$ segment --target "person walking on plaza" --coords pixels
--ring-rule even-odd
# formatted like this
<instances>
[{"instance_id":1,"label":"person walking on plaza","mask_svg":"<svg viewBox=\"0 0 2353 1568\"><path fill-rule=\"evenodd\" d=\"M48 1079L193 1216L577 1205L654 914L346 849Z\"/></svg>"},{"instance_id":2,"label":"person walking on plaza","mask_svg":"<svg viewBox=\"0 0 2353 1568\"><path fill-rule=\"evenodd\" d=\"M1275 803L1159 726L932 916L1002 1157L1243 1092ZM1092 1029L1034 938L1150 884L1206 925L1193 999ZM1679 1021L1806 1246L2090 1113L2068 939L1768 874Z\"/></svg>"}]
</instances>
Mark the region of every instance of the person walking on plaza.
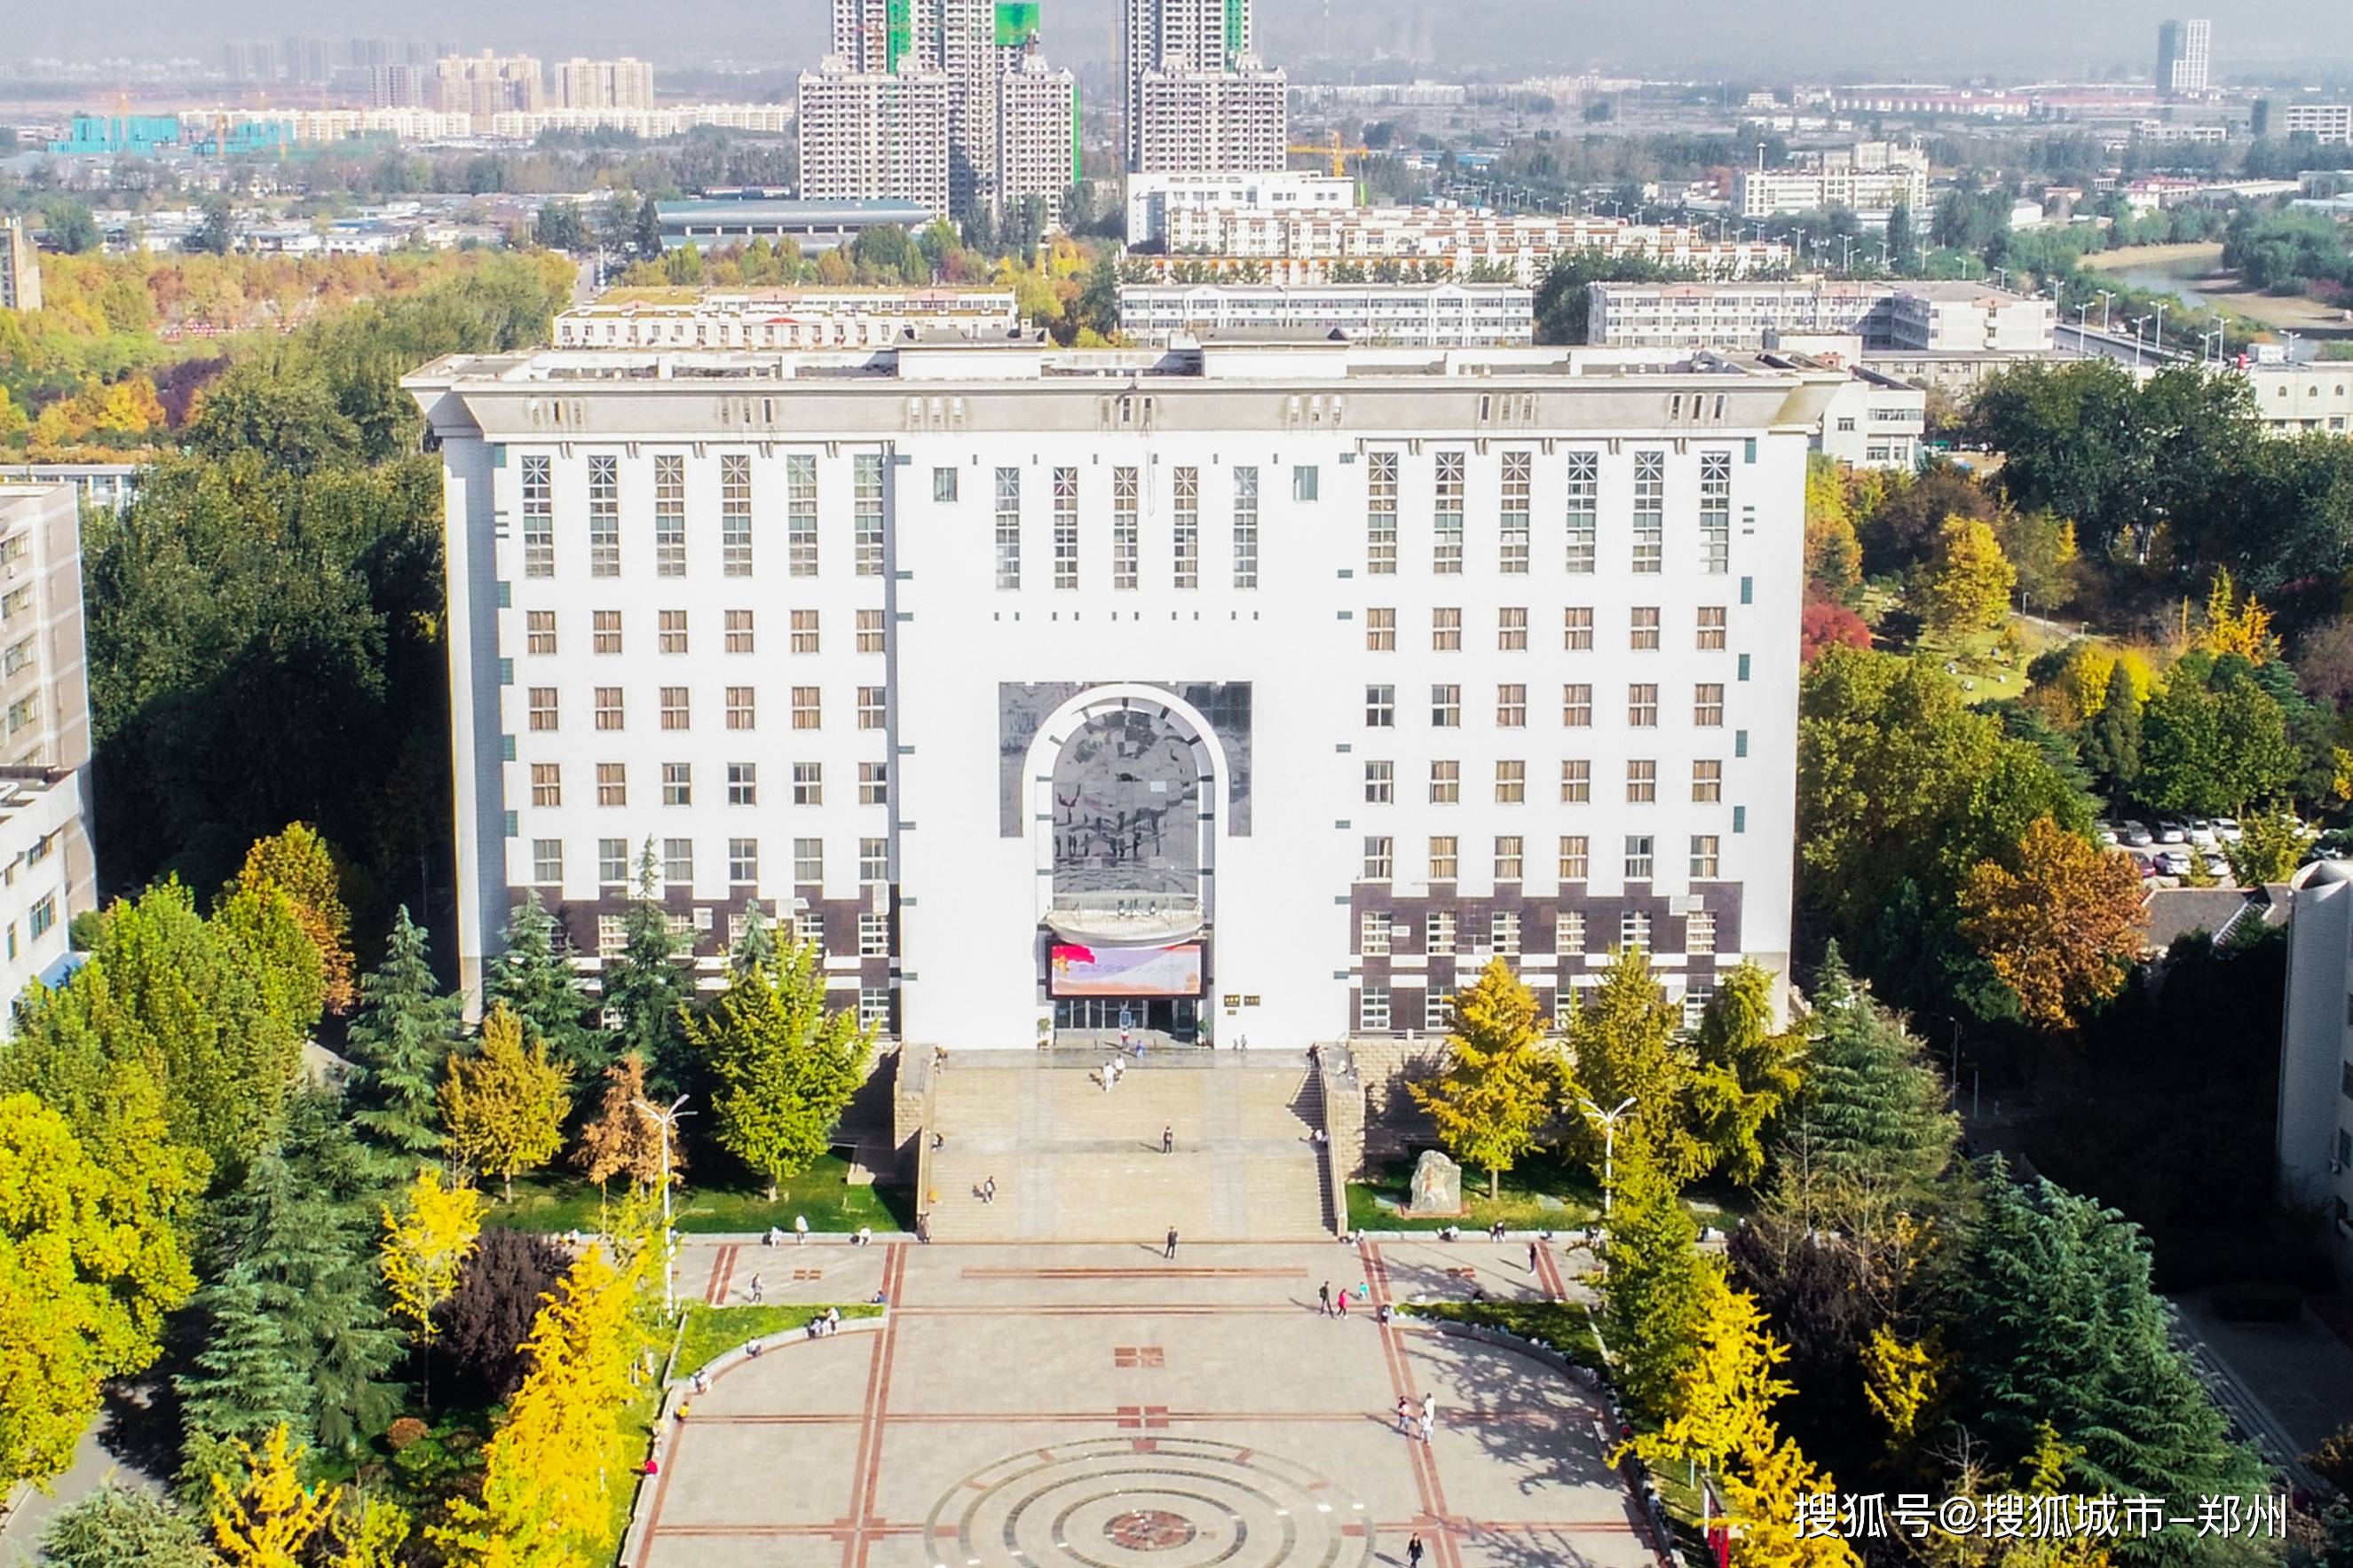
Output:
<instances>
[{"instance_id":1,"label":"person walking on plaza","mask_svg":"<svg viewBox=\"0 0 2353 1568\"><path fill-rule=\"evenodd\" d=\"M1344 1287L1337 1298L1335 1316L1345 1321L1349 1315L1349 1291Z\"/></svg>"},{"instance_id":2,"label":"person walking on plaza","mask_svg":"<svg viewBox=\"0 0 2353 1568\"><path fill-rule=\"evenodd\" d=\"M1417 1532L1409 1540L1407 1549L1407 1557L1408 1568L1419 1568L1425 1551L1424 1543Z\"/></svg>"},{"instance_id":3,"label":"person walking on plaza","mask_svg":"<svg viewBox=\"0 0 2353 1568\"><path fill-rule=\"evenodd\" d=\"M993 1205L996 1184L992 1175L985 1179L981 1191L982 1200L985 1205Z\"/></svg>"},{"instance_id":4,"label":"person walking on plaza","mask_svg":"<svg viewBox=\"0 0 2353 1568\"><path fill-rule=\"evenodd\" d=\"M1165 1125L1161 1143L1163 1155L1173 1154L1174 1144L1173 1134L1173 1126Z\"/></svg>"},{"instance_id":5,"label":"person walking on plaza","mask_svg":"<svg viewBox=\"0 0 2353 1568\"><path fill-rule=\"evenodd\" d=\"M748 1286L748 1300L754 1304L760 1304L764 1297L764 1290L762 1279L759 1274L755 1272L751 1278Z\"/></svg>"},{"instance_id":6,"label":"person walking on plaza","mask_svg":"<svg viewBox=\"0 0 2353 1568\"><path fill-rule=\"evenodd\" d=\"M1422 1443L1427 1444L1431 1441L1437 1415L1434 1394L1425 1393L1420 1408L1420 1433Z\"/></svg>"},{"instance_id":7,"label":"person walking on plaza","mask_svg":"<svg viewBox=\"0 0 2353 1568\"><path fill-rule=\"evenodd\" d=\"M805 1215L796 1215L795 1228L797 1245L805 1246L809 1233L809 1226Z\"/></svg>"},{"instance_id":8,"label":"person walking on plaza","mask_svg":"<svg viewBox=\"0 0 2353 1568\"><path fill-rule=\"evenodd\" d=\"M1163 1258L1174 1259L1176 1256L1179 1237L1176 1227L1170 1226L1166 1233Z\"/></svg>"},{"instance_id":9,"label":"person walking on plaza","mask_svg":"<svg viewBox=\"0 0 2353 1568\"><path fill-rule=\"evenodd\" d=\"M1331 1316L1333 1310L1332 1295L1330 1283L1327 1279L1318 1287L1319 1316Z\"/></svg>"},{"instance_id":10,"label":"person walking on plaza","mask_svg":"<svg viewBox=\"0 0 2353 1568\"><path fill-rule=\"evenodd\" d=\"M1411 1436L1414 1430L1410 1402L1407 1395L1399 1394L1396 1406L1396 1427L1400 1435Z\"/></svg>"},{"instance_id":11,"label":"person walking on plaza","mask_svg":"<svg viewBox=\"0 0 2353 1568\"><path fill-rule=\"evenodd\" d=\"M1527 1269L1532 1276L1537 1273L1540 1246L1538 1242L1532 1240L1528 1245L1527 1254L1528 1258Z\"/></svg>"}]
</instances>

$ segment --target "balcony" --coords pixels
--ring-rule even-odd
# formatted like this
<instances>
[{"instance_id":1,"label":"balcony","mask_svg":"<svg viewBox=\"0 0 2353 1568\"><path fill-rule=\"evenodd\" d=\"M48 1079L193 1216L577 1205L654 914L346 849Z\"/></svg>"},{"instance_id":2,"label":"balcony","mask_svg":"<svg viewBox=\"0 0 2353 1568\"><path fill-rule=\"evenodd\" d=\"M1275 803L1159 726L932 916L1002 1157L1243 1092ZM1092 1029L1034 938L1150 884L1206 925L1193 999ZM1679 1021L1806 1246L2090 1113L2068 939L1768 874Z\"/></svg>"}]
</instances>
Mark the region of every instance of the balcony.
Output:
<instances>
[{"instance_id":1,"label":"balcony","mask_svg":"<svg viewBox=\"0 0 2353 1568\"><path fill-rule=\"evenodd\" d=\"M1207 921L1198 897L1155 891L1057 892L1043 922L1060 937L1082 945L1103 946L1164 945L1198 935Z\"/></svg>"}]
</instances>

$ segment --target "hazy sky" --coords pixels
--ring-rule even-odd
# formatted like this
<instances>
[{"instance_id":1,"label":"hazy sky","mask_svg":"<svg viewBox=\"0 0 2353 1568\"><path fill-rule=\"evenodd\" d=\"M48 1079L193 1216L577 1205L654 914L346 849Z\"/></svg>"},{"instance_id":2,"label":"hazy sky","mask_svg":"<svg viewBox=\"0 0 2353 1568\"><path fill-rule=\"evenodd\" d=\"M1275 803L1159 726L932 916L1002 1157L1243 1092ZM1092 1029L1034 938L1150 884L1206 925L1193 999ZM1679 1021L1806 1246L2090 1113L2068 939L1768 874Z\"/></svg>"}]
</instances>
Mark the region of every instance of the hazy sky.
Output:
<instances>
[{"instance_id":1,"label":"hazy sky","mask_svg":"<svg viewBox=\"0 0 2353 1568\"><path fill-rule=\"evenodd\" d=\"M1743 77L1908 75L1947 80L1989 75L2147 73L2153 65L2156 22L2181 8L2164 0L1982 0L1931 6L1923 0L1331 0L1335 47L1426 58L1436 70L1511 63L1515 69L1604 68ZM826 0L404 0L396 5L375 0L124 0L89 5L61 0L0 0L0 54L179 52L213 59L223 38L244 37L393 35L558 55L580 51L632 51L661 62L723 57L765 63L811 58L821 47ZM2346 0L2203 0L2200 12L2215 19L2215 70L2306 75L2353 58ZM1044 0L1048 53L1076 63L1110 57L1118 0ZM1319 51L1327 0L1257 0L1261 48L1277 60Z\"/></svg>"}]
</instances>

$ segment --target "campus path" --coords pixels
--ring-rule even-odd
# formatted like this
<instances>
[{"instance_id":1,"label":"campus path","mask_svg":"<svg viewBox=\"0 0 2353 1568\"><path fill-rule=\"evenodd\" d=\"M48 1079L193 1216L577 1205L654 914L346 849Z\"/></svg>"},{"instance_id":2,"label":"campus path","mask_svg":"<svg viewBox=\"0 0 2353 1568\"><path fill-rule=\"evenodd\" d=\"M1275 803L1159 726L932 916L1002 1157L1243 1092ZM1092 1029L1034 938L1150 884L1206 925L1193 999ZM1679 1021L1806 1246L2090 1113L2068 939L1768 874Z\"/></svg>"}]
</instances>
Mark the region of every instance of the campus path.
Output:
<instances>
[{"instance_id":1,"label":"campus path","mask_svg":"<svg viewBox=\"0 0 2353 1568\"><path fill-rule=\"evenodd\" d=\"M668 1438L634 1568L1356 1568L1403 1563L1409 1536L1422 1535L1429 1568L1649 1568L1656 1562L1641 1512L1606 1464L1597 1407L1579 1384L1539 1358L1403 1321L1383 1328L1369 1309L1392 1296L1543 1298L1577 1293L1585 1255L1548 1249L1531 1275L1525 1242L1187 1245L1169 1261L1157 1237L1121 1245L792 1247L699 1240L681 1261L682 1294L741 1301L755 1271L768 1300L891 1299L893 1311L880 1328L813 1342L795 1336L726 1367ZM1395 1430L1396 1401L1435 1394L1440 1416L1429 1446ZM1318 1315L1318 1285L1368 1292L1345 1322Z\"/></svg>"}]
</instances>

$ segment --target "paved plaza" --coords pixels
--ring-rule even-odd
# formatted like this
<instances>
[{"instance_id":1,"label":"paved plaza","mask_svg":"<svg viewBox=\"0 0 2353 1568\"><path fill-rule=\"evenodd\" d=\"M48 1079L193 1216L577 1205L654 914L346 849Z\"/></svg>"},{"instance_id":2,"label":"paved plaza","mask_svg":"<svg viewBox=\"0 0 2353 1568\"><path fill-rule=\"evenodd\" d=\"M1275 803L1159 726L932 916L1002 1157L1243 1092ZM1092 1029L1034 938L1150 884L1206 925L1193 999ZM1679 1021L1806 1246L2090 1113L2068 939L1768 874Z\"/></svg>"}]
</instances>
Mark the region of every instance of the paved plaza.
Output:
<instances>
[{"instance_id":1,"label":"paved plaza","mask_svg":"<svg viewBox=\"0 0 2353 1568\"><path fill-rule=\"evenodd\" d=\"M888 1320L812 1342L797 1335L726 1366L666 1442L631 1568L972 1568L980 1564L1084 1568L1352 1568L1406 1562L1409 1538L1420 1534L1430 1568L1535 1568L1535 1564L1651 1568L1657 1563L1639 1511L1607 1465L1595 1405L1577 1382L1539 1358L1409 1322L1378 1325L1373 1310L1385 1297L1557 1296L1572 1290L1585 1255L1547 1251L1531 1277L1525 1242L1183 1246L1170 1261L1157 1239L1124 1246L695 1245L681 1258L681 1288L708 1300L743 1301L756 1273L765 1301L891 1300ZM1394 1415L1399 1397L1436 1396L1433 1441L1399 1434ZM1368 1289L1345 1322L1318 1315L1317 1289Z\"/></svg>"}]
</instances>

